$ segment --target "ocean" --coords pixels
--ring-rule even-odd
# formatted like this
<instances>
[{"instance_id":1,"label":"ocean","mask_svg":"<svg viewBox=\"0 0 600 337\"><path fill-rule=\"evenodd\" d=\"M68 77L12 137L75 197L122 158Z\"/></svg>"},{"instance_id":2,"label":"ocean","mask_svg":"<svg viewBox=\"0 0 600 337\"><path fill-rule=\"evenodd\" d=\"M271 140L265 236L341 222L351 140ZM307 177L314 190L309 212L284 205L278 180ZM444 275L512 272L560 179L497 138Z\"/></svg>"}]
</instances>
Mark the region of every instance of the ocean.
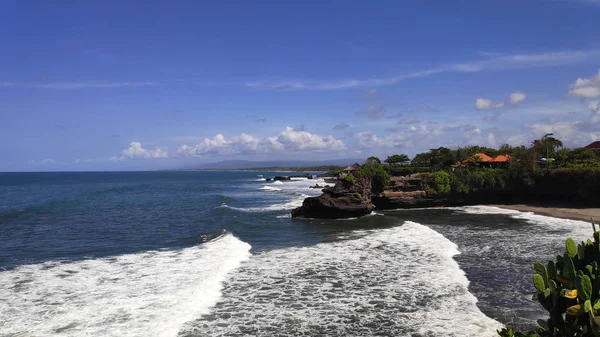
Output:
<instances>
[{"instance_id":1,"label":"ocean","mask_svg":"<svg viewBox=\"0 0 600 337\"><path fill-rule=\"evenodd\" d=\"M310 185L325 184L321 179L268 182L264 178L293 173L269 172L164 171L155 172L41 173L0 173L0 336L415 336L492 336L504 323L532 329L545 312L532 298L534 291L531 280L534 261L546 262L561 253L567 236L579 241L592 236L590 223L560 219L484 206L386 211L378 211L359 219L335 220L291 219L290 210L300 205L305 197L322 193Z\"/></svg>"}]
</instances>

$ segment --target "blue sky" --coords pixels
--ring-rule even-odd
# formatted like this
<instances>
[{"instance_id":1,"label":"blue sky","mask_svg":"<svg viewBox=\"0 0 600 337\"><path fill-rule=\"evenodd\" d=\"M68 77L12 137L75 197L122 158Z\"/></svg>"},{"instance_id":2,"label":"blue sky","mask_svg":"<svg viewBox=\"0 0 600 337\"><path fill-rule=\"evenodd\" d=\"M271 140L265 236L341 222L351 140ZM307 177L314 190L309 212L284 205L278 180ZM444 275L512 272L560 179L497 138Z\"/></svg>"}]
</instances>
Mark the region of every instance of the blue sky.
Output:
<instances>
[{"instance_id":1,"label":"blue sky","mask_svg":"<svg viewBox=\"0 0 600 337\"><path fill-rule=\"evenodd\" d=\"M439 146L454 147L475 144L490 146L526 144L550 131L568 146L584 146L600 137L600 30L598 26L600 0L415 1L367 1L237 2L217 3L205 1L151 2L84 1L80 2L5 1L0 4L0 24L3 46L0 58L0 171L81 170L119 170L175 168L228 159L258 160L352 158L401 153L412 155Z\"/></svg>"}]
</instances>

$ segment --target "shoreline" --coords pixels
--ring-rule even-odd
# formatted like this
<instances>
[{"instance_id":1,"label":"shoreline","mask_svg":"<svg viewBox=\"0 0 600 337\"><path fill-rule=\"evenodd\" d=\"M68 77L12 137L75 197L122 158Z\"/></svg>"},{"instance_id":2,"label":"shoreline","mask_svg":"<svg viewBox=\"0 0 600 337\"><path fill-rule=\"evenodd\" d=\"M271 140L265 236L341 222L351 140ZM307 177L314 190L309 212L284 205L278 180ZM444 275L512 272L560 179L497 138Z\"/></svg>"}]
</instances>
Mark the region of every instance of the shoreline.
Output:
<instances>
[{"instance_id":1,"label":"shoreline","mask_svg":"<svg viewBox=\"0 0 600 337\"><path fill-rule=\"evenodd\" d=\"M584 221L589 222L592 217L597 224L600 219L600 208L581 208L564 206L550 205L515 204L491 204L490 206L519 211L524 212L532 212L536 214L559 218Z\"/></svg>"}]
</instances>

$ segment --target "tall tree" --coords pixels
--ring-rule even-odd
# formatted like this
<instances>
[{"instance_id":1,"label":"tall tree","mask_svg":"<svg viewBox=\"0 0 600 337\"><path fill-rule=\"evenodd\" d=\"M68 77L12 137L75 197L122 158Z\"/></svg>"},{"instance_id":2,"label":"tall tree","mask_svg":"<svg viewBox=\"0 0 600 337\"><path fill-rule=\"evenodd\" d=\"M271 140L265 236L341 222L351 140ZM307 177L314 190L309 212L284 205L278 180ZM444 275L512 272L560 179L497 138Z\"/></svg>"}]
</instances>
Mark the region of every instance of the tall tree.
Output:
<instances>
[{"instance_id":1,"label":"tall tree","mask_svg":"<svg viewBox=\"0 0 600 337\"><path fill-rule=\"evenodd\" d=\"M532 147L539 157L540 156L550 158L558 149L563 147L563 142L553 136L553 133L547 133L542 138L532 141Z\"/></svg>"},{"instance_id":2,"label":"tall tree","mask_svg":"<svg viewBox=\"0 0 600 337\"><path fill-rule=\"evenodd\" d=\"M383 162L390 164L391 166L402 165L403 165L407 164L410 160L408 156L404 154L394 154L396 155L388 156L386 160Z\"/></svg>"}]
</instances>

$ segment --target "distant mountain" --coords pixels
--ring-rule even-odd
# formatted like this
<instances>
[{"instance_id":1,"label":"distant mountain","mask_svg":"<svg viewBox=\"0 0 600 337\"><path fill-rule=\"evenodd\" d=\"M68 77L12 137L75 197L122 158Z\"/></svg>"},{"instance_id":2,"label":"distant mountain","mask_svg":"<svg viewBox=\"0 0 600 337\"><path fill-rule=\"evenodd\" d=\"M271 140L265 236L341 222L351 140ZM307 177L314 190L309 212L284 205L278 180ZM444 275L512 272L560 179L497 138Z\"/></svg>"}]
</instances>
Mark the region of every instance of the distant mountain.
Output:
<instances>
[{"instance_id":1,"label":"distant mountain","mask_svg":"<svg viewBox=\"0 0 600 337\"><path fill-rule=\"evenodd\" d=\"M360 163L364 162L364 159L330 159L332 160L310 161L260 161L238 160L228 160L211 163L203 164L196 167L198 169L239 169L262 168L273 168L277 167L284 168L294 168L309 167L330 165L345 166L352 164L356 162Z\"/></svg>"}]
</instances>

